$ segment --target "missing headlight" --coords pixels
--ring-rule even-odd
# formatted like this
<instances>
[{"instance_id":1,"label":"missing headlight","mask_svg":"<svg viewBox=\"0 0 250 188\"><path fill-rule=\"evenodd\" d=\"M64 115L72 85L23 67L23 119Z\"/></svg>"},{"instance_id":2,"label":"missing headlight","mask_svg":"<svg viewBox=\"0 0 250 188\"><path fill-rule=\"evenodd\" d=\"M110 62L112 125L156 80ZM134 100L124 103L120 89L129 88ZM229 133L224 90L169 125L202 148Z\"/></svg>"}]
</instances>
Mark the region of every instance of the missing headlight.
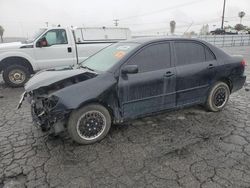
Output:
<instances>
[{"instance_id":1,"label":"missing headlight","mask_svg":"<svg viewBox=\"0 0 250 188\"><path fill-rule=\"evenodd\" d=\"M49 110L53 109L57 104L59 100L58 97L54 96L51 96L51 97L43 99L42 103L43 101L43 107Z\"/></svg>"}]
</instances>

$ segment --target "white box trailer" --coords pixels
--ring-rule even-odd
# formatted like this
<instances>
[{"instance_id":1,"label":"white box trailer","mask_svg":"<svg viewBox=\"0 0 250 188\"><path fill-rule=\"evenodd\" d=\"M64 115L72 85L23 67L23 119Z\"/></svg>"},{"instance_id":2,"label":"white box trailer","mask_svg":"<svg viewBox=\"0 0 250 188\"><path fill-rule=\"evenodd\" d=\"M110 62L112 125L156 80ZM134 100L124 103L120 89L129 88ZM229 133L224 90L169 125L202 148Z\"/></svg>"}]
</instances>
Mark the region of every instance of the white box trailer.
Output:
<instances>
[{"instance_id":1,"label":"white box trailer","mask_svg":"<svg viewBox=\"0 0 250 188\"><path fill-rule=\"evenodd\" d=\"M75 30L76 42L81 43L81 42L92 41L105 41L110 40L108 41L116 40L114 41L126 40L131 38L131 32L129 28L108 27L85 27L83 28L78 28Z\"/></svg>"}]
</instances>

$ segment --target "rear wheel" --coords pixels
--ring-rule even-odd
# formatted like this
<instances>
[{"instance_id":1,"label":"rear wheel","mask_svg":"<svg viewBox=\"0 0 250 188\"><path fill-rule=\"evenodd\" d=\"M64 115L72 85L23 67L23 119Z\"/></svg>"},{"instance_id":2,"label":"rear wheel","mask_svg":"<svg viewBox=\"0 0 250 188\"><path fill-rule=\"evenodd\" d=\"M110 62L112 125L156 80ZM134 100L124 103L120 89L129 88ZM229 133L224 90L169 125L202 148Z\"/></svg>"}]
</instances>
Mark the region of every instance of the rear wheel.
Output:
<instances>
[{"instance_id":1,"label":"rear wheel","mask_svg":"<svg viewBox=\"0 0 250 188\"><path fill-rule=\"evenodd\" d=\"M24 86L24 85L28 80L30 78L30 74L29 69L21 65L11 65L7 67L3 70L3 79L7 85L8 85L12 87L19 87Z\"/></svg>"},{"instance_id":2,"label":"rear wheel","mask_svg":"<svg viewBox=\"0 0 250 188\"><path fill-rule=\"evenodd\" d=\"M92 104L85 106L78 110L72 112L69 119L68 126L68 131L70 135L73 140L80 144L91 144L101 140L107 135L111 126L111 117L108 110L104 107L98 104Z\"/></svg>"},{"instance_id":3,"label":"rear wheel","mask_svg":"<svg viewBox=\"0 0 250 188\"><path fill-rule=\"evenodd\" d=\"M207 99L206 106L209 111L216 112L221 111L226 105L229 99L230 94L230 90L229 87L226 83L222 82L217 82L211 89L209 95Z\"/></svg>"}]
</instances>

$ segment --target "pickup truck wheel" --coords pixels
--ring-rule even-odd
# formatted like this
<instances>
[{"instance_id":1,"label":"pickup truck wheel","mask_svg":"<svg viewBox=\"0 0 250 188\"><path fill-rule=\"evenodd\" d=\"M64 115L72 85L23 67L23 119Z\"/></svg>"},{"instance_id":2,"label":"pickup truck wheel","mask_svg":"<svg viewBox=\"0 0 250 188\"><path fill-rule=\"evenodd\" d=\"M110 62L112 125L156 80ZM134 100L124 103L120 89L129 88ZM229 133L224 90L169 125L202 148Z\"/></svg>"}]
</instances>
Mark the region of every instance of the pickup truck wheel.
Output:
<instances>
[{"instance_id":1,"label":"pickup truck wheel","mask_svg":"<svg viewBox=\"0 0 250 188\"><path fill-rule=\"evenodd\" d=\"M29 70L25 67L21 65L13 65L6 67L3 71L3 79L7 85L8 85L12 87L19 87L24 86L24 85L28 80L30 78L30 74Z\"/></svg>"},{"instance_id":2,"label":"pickup truck wheel","mask_svg":"<svg viewBox=\"0 0 250 188\"><path fill-rule=\"evenodd\" d=\"M69 134L73 140L80 144L91 144L101 140L106 136L111 126L111 117L108 110L104 107L100 105L96 104L92 104L83 107L78 110L72 112L69 119L68 124L68 130Z\"/></svg>"},{"instance_id":3,"label":"pickup truck wheel","mask_svg":"<svg viewBox=\"0 0 250 188\"><path fill-rule=\"evenodd\" d=\"M206 106L209 111L216 112L221 111L226 105L229 99L230 94L230 90L228 85L226 83L222 82L218 82L211 88L206 104Z\"/></svg>"}]
</instances>

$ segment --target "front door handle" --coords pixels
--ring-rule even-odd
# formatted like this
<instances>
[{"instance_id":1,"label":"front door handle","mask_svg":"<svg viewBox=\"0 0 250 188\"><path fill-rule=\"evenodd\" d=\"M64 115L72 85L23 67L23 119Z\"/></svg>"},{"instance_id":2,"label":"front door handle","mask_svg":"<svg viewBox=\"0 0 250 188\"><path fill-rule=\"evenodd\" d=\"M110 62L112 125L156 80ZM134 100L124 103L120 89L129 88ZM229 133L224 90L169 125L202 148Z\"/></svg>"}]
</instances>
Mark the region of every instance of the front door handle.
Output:
<instances>
[{"instance_id":1,"label":"front door handle","mask_svg":"<svg viewBox=\"0 0 250 188\"><path fill-rule=\"evenodd\" d=\"M214 67L214 65L213 64L209 64L208 69L213 69Z\"/></svg>"},{"instance_id":2,"label":"front door handle","mask_svg":"<svg viewBox=\"0 0 250 188\"><path fill-rule=\"evenodd\" d=\"M70 47L67 48L69 54L70 53L72 52L72 48Z\"/></svg>"},{"instance_id":3,"label":"front door handle","mask_svg":"<svg viewBox=\"0 0 250 188\"><path fill-rule=\"evenodd\" d=\"M164 77L171 77L175 74L170 71L167 71L164 75Z\"/></svg>"}]
</instances>

